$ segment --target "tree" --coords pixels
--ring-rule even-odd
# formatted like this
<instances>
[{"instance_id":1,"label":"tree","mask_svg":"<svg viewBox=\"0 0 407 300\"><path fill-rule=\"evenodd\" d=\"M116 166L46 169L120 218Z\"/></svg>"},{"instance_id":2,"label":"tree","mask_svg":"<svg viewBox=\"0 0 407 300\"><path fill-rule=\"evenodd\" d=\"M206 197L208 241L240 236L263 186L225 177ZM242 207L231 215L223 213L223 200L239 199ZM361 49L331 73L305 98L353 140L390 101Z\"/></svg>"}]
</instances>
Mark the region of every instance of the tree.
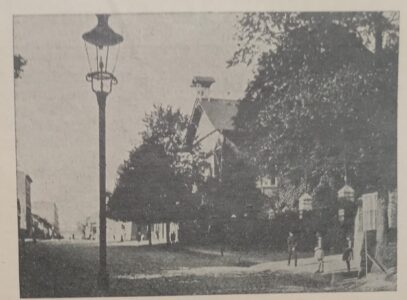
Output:
<instances>
[{"instance_id":1,"label":"tree","mask_svg":"<svg viewBox=\"0 0 407 300\"><path fill-rule=\"evenodd\" d=\"M189 124L189 117L183 114L179 109L175 109L170 106L165 107L161 105L154 105L153 111L147 114L144 119L145 129L141 134L144 143L162 145L166 154L171 157L171 165L175 173L182 177L189 191L192 191L196 185L201 185L204 179L202 173L202 169L205 164L204 157L204 153L201 152L198 143L186 152L184 141L187 128Z\"/></svg>"},{"instance_id":2,"label":"tree","mask_svg":"<svg viewBox=\"0 0 407 300\"><path fill-rule=\"evenodd\" d=\"M14 56L14 79L21 78L21 74L23 71L23 67L27 64L27 60L26 60L19 54L15 55Z\"/></svg>"},{"instance_id":3,"label":"tree","mask_svg":"<svg viewBox=\"0 0 407 300\"><path fill-rule=\"evenodd\" d=\"M322 176L327 175L334 181L333 185L337 190L343 183L344 167L352 179L352 184L359 194L365 191L367 186L372 185L379 191L384 202L382 212L386 209L387 191L396 188L397 115L398 13L363 13L246 13L240 20L241 31L237 34L240 44L229 64L251 63L257 55L257 73L248 86L235 121L238 130L246 134L245 151L252 154L254 163L261 169L289 178L296 187L306 178L306 183L312 190L318 185ZM377 231L379 245L385 238L385 228ZM385 213L378 224L385 224Z\"/></svg>"},{"instance_id":4,"label":"tree","mask_svg":"<svg viewBox=\"0 0 407 300\"><path fill-rule=\"evenodd\" d=\"M175 175L171 166L171 157L167 155L161 145L149 144L143 144L131 152L127 161L119 168L119 177L114 191L108 205L111 216L116 219L130 221L150 225L154 223L166 221L173 217L168 210L169 204L175 205L176 200L182 194L182 184L179 177Z\"/></svg>"},{"instance_id":5,"label":"tree","mask_svg":"<svg viewBox=\"0 0 407 300\"><path fill-rule=\"evenodd\" d=\"M169 228L170 230L170 220L180 220L185 219L187 215L191 219L199 206L200 199L202 198L201 191L201 187L204 182L203 169L206 164L205 159L205 154L201 152L199 145L195 145L186 152L185 145L185 137L187 128L189 124L189 117L183 114L179 109L175 109L170 106L154 105L153 111L144 117L145 129L142 133L143 142L157 144L163 146L165 151L172 159L171 165L174 171L175 176L179 177L189 194L180 193L178 197L184 197L183 201L176 201L177 206L169 205L167 210L173 217L167 220L166 224L167 228L167 243L170 244Z\"/></svg>"},{"instance_id":6,"label":"tree","mask_svg":"<svg viewBox=\"0 0 407 300\"><path fill-rule=\"evenodd\" d=\"M143 121L145 125L145 129L141 134L144 143L158 144L162 145L166 153L172 156L174 160L180 151L183 149L185 132L189 123L188 116L183 114L179 109L176 110L170 106L165 107L161 105L153 105L153 110L145 115Z\"/></svg>"},{"instance_id":7,"label":"tree","mask_svg":"<svg viewBox=\"0 0 407 300\"><path fill-rule=\"evenodd\" d=\"M260 12L246 13L238 20L238 28L235 39L237 40L237 49L232 58L228 61L228 65L231 66L241 63L250 64L256 61L259 55L270 50L275 51L291 31L301 28L318 29L323 29L332 24L340 25L350 33L355 33L367 48L373 49L377 48L375 52L380 52L383 46L388 47L398 48L399 12L327 12L323 13L315 12Z\"/></svg>"},{"instance_id":8,"label":"tree","mask_svg":"<svg viewBox=\"0 0 407 300\"><path fill-rule=\"evenodd\" d=\"M225 218L229 219L232 214L240 217L252 210L258 212L262 204L261 200L262 200L261 192L256 187L257 174L255 168L248 164L245 159L234 158L234 159L225 160L223 168L222 181L217 186L214 197L218 201L214 201L214 210L219 215Z\"/></svg>"},{"instance_id":9,"label":"tree","mask_svg":"<svg viewBox=\"0 0 407 300\"><path fill-rule=\"evenodd\" d=\"M250 132L246 135L250 140L245 144L255 150L262 147L263 151L249 151L260 155L256 159L258 165L264 165L270 169L283 169L289 159L292 174L297 173L304 177L304 169L314 169L307 160L315 161L319 156L332 157L338 162L338 156L361 151L361 149L343 149L350 146L355 142L367 144L372 141L371 136L385 133L382 137L388 137L385 143L376 143L390 145L394 144L395 125L397 74L397 49L388 49L382 53L380 62L374 61L374 55L363 46L363 40L354 34L349 33L349 29L333 22L325 24L327 17L322 17L319 25L314 21L314 26L296 26L280 35L277 48L263 54L259 60L258 73L248 87L235 121L239 130ZM291 19L291 24L301 24L300 19ZM269 159L279 155L288 159ZM394 151L387 152L394 159Z\"/></svg>"},{"instance_id":10,"label":"tree","mask_svg":"<svg viewBox=\"0 0 407 300\"><path fill-rule=\"evenodd\" d=\"M145 130L141 133L142 139L142 144L131 151L128 159L120 166L115 189L109 202L109 211L114 219L129 220L139 223L148 224L151 231L151 224L155 222L165 222L167 226L167 243L170 243L169 229L170 221L177 221L193 216L192 188L194 184L200 181L199 164L199 159L190 159L183 157L183 140L189 119L178 110L174 110L171 106L165 107L155 105L153 111L144 117ZM192 156L200 157L197 153L193 151Z\"/></svg>"}]
</instances>

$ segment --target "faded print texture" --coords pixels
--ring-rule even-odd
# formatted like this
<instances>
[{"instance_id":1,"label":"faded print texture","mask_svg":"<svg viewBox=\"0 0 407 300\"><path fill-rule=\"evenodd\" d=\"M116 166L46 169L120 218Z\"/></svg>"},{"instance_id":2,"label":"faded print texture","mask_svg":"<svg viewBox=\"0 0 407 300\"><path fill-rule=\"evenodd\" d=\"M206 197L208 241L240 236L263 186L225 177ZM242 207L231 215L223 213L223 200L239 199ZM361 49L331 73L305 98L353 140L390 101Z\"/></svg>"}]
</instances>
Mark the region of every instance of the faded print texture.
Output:
<instances>
[{"instance_id":1,"label":"faded print texture","mask_svg":"<svg viewBox=\"0 0 407 300\"><path fill-rule=\"evenodd\" d=\"M308 292L375 291L396 290L397 266L397 102L399 27L399 12L290 13L261 12L240 14L228 13L116 14L110 16L80 15L14 16L14 59L20 272L20 297L124 296Z\"/></svg>"}]
</instances>

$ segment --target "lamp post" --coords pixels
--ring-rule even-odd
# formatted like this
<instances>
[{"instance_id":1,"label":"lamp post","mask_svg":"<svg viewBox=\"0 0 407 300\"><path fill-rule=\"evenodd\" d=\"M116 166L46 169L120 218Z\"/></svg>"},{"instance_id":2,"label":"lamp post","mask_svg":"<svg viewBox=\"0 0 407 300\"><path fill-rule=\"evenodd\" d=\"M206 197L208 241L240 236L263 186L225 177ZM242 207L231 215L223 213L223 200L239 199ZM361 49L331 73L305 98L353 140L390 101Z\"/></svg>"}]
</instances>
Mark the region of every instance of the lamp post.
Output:
<instances>
[{"instance_id":1,"label":"lamp post","mask_svg":"<svg viewBox=\"0 0 407 300\"><path fill-rule=\"evenodd\" d=\"M89 65L90 71L86 76L86 80L91 83L92 90L96 95L99 111L99 180L100 190L99 194L100 198L99 218L99 263L98 284L99 290L107 290L109 285L109 280L106 265L106 172L105 137L105 110L107 97L112 90L112 86L118 83L117 78L113 75L117 61L119 48L114 46L119 45L123 40L122 36L116 33L109 27L108 22L109 15L97 15L98 23L93 29L88 32L84 33L82 37L85 42L85 47ZM112 53L116 47L116 60L112 68L108 68L109 57ZM88 43L92 46L95 56L92 61L88 50ZM92 68L91 61L95 62Z\"/></svg>"}]
</instances>

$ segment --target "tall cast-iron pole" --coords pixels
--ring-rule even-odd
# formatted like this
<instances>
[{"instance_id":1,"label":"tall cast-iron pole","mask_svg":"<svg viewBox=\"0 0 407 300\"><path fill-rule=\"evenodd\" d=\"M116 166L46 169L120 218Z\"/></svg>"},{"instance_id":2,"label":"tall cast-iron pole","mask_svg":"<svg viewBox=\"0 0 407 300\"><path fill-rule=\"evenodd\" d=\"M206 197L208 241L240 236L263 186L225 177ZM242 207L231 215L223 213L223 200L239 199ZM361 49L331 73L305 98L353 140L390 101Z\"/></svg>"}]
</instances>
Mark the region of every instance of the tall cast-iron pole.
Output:
<instances>
[{"instance_id":1,"label":"tall cast-iron pole","mask_svg":"<svg viewBox=\"0 0 407 300\"><path fill-rule=\"evenodd\" d=\"M86 80L91 83L92 91L96 94L99 110L99 198L99 266L99 270L97 282L99 290L106 292L109 288L109 278L107 270L107 254L106 231L106 164L105 123L105 113L107 96L112 90L112 86L118 83L117 79L113 74L115 67L115 63L113 68L108 70L108 61L109 49L119 44L123 41L123 37L115 32L109 27L108 22L109 15L97 15L98 21L96 27L82 35L85 42L85 48L90 68L90 72L86 76ZM87 44L94 45L96 52L96 65L92 69L91 60L87 49ZM105 50L106 56L102 55Z\"/></svg>"},{"instance_id":2,"label":"tall cast-iron pole","mask_svg":"<svg viewBox=\"0 0 407 300\"><path fill-rule=\"evenodd\" d=\"M98 277L98 285L107 291L109 282L108 277L107 269L106 264L107 256L106 229L106 151L105 138L106 134L105 129L105 112L107 93L103 92L97 92L97 98L99 109L99 182L100 192L99 225L99 265L100 267Z\"/></svg>"}]
</instances>

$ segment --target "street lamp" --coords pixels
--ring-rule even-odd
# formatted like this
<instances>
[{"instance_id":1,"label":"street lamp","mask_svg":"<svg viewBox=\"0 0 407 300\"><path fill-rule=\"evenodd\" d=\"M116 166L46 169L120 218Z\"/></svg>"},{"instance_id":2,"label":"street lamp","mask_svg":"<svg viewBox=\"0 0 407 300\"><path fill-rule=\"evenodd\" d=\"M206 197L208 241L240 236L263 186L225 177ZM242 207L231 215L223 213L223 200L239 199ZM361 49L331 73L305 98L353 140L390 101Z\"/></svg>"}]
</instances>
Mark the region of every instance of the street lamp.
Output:
<instances>
[{"instance_id":1,"label":"street lamp","mask_svg":"<svg viewBox=\"0 0 407 300\"><path fill-rule=\"evenodd\" d=\"M96 95L99 108L99 182L100 186L99 231L99 260L98 287L103 290L108 290L109 280L106 265L106 171L105 142L105 111L107 95L112 91L112 86L118 83L117 78L113 75L118 56L118 48L115 61L113 67L108 66L109 58L115 47L123 41L123 37L115 32L109 27L108 22L109 15L97 15L98 22L96 26L88 32L84 33L82 37L85 42L85 47L90 70L86 76L86 80L91 83L92 90ZM88 43L91 49L95 55L91 61L88 49ZM92 61L95 63L92 68Z\"/></svg>"}]
</instances>

